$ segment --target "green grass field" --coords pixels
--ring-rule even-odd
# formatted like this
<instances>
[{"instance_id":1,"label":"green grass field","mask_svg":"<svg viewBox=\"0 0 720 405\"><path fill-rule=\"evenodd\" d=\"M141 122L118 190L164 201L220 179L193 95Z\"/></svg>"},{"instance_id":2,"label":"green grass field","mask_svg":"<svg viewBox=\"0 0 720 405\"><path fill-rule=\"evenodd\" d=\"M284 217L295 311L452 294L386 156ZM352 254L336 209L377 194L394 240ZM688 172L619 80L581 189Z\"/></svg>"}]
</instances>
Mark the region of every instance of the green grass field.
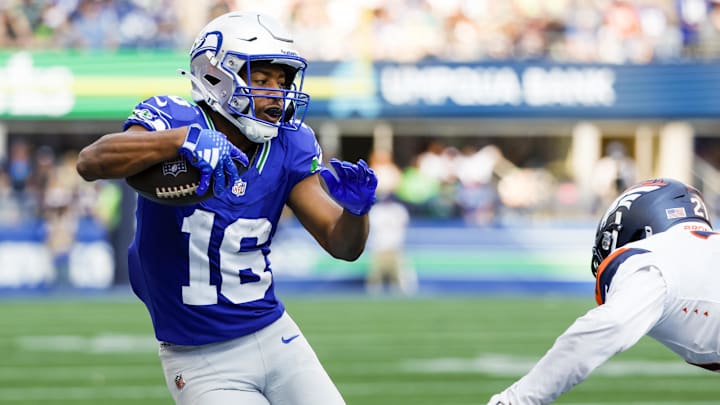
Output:
<instances>
[{"instance_id":1,"label":"green grass field","mask_svg":"<svg viewBox=\"0 0 720 405\"><path fill-rule=\"evenodd\" d=\"M356 297L292 298L285 299L288 310L299 324L350 405L458 405L485 404L491 394L502 389L527 371L569 324L593 305L592 298L504 298L470 297L395 299ZM171 404L162 376L148 315L138 301L130 297L109 299L13 299L0 302L0 403L17 404L138 404ZM634 404L655 405L720 403L720 387L718 375L688 365L652 340L645 338L636 346L611 360L588 379L557 402L563 404Z\"/></svg>"}]
</instances>

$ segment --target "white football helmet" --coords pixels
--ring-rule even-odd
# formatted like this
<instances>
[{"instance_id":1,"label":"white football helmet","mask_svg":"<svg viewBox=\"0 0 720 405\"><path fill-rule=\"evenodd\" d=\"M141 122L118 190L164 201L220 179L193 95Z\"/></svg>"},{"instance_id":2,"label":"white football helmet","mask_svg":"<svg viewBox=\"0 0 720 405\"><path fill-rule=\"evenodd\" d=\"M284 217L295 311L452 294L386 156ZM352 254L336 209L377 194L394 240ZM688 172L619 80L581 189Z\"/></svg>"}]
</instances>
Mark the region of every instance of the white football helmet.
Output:
<instances>
[{"instance_id":1,"label":"white football helmet","mask_svg":"<svg viewBox=\"0 0 720 405\"><path fill-rule=\"evenodd\" d=\"M272 17L254 12L230 12L214 19L203 28L195 40L190 53L190 78L192 82L192 97L196 102L203 101L238 127L249 140L256 143L263 143L277 136L279 127L297 131L304 120L310 97L302 89L307 62L292 48L294 41L288 32ZM250 62L265 61L282 66L286 71L288 87L284 89L271 89L251 87L240 76L241 69L246 69L246 77L250 77ZM282 114L277 123L263 120L255 116L254 97L283 98ZM252 94L252 90L268 90L274 93L260 95Z\"/></svg>"}]
</instances>

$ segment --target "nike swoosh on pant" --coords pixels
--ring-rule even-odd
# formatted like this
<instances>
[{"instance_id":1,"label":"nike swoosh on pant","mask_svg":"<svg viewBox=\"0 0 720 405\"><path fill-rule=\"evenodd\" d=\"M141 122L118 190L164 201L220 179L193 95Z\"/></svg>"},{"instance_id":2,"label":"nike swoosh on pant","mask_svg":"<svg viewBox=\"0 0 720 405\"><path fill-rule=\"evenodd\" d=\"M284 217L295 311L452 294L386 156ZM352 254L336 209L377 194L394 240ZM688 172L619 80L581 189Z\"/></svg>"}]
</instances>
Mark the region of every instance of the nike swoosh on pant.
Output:
<instances>
[{"instance_id":1,"label":"nike swoosh on pant","mask_svg":"<svg viewBox=\"0 0 720 405\"><path fill-rule=\"evenodd\" d=\"M281 337L281 339L282 343L287 344L288 344L300 336L301 335L297 334L292 336L291 336L287 338L283 337Z\"/></svg>"}]
</instances>

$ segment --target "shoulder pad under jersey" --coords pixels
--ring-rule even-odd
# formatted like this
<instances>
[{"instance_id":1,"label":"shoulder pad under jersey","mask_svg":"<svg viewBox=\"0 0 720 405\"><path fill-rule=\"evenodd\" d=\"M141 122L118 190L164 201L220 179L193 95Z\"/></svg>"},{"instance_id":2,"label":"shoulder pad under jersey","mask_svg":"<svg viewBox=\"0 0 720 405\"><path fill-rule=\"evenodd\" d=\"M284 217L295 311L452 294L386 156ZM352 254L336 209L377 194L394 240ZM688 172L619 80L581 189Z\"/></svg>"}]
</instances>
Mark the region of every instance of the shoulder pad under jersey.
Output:
<instances>
[{"instance_id":1,"label":"shoulder pad under jersey","mask_svg":"<svg viewBox=\"0 0 720 405\"><path fill-rule=\"evenodd\" d=\"M123 131L132 125L140 125L150 130L154 131L161 130L189 125L204 120L204 119L198 107L191 104L181 97L169 95L163 96L153 96L139 103L125 122L123 126Z\"/></svg>"},{"instance_id":2,"label":"shoulder pad under jersey","mask_svg":"<svg viewBox=\"0 0 720 405\"><path fill-rule=\"evenodd\" d=\"M606 295L610 287L611 282L621 264L634 255L649 253L650 251L644 249L632 248L619 248L604 260L603 261L598 268L595 291L595 298L598 305L602 305L605 301Z\"/></svg>"}]
</instances>

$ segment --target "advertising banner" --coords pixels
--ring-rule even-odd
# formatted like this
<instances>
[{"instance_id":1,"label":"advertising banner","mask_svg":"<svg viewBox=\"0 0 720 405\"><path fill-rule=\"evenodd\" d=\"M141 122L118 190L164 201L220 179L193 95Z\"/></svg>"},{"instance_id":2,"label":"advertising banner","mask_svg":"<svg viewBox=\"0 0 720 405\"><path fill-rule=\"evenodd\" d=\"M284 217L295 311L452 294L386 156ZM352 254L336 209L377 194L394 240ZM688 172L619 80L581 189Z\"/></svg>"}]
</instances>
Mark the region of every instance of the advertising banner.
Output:
<instances>
[{"instance_id":1,"label":"advertising banner","mask_svg":"<svg viewBox=\"0 0 720 405\"><path fill-rule=\"evenodd\" d=\"M409 64L374 63L362 61L336 63L310 63L304 87L312 98L309 116L341 118L417 118L486 117L572 119L608 118L621 119L688 119L720 116L720 63L691 63L636 65L569 65L538 63L450 63L440 62ZM143 52L133 51L105 53L79 52L0 52L0 119L66 119L71 120L104 119L123 120L136 103L152 95L171 94L189 98L191 84L176 71L188 68L187 54L180 52Z\"/></svg>"}]
</instances>

